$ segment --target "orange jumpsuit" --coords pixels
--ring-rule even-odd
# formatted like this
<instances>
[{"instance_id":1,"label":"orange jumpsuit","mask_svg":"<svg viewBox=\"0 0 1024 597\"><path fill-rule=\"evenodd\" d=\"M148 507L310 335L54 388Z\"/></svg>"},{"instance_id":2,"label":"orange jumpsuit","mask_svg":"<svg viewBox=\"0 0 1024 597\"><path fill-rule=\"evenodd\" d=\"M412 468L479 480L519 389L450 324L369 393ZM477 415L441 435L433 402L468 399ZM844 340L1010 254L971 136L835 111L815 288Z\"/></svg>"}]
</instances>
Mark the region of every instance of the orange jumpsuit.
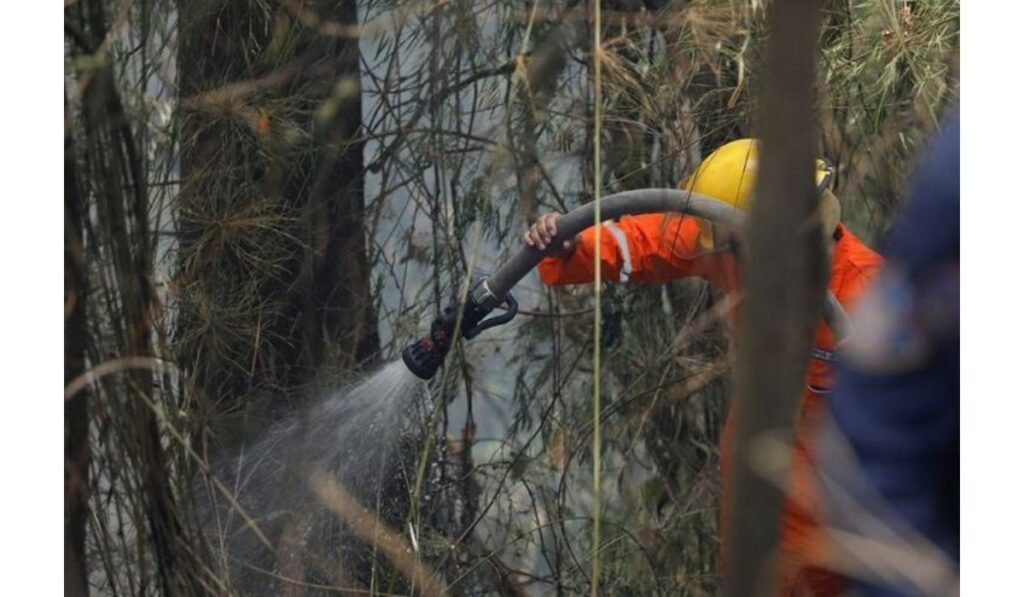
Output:
<instances>
[{"instance_id":1,"label":"orange jumpsuit","mask_svg":"<svg viewBox=\"0 0 1024 597\"><path fill-rule=\"evenodd\" d=\"M818 524L821 517L814 507L814 486L810 472L812 458L809 441L823 407L823 396L832 385L832 365L835 338L822 321L817 328L813 355L806 378L806 386L797 423L790 485L783 509L780 533L779 563L780 595L839 595L845 588L844 579L820 567L828 547ZM707 252L699 247L699 222L693 217L658 214L622 217L618 222L608 222L601 226L601 279L618 282L658 283L689 276L703 277L720 290L727 292L740 288L740 272L734 255L727 251ZM882 258L840 224L837 231L828 288L848 311L881 265ZM592 283L596 228L591 228L580 235L580 242L572 255L565 259L554 257L546 258L537 266L543 282L549 285ZM734 416L730 410L720 444L724 502L729 503L729 450Z\"/></svg>"}]
</instances>

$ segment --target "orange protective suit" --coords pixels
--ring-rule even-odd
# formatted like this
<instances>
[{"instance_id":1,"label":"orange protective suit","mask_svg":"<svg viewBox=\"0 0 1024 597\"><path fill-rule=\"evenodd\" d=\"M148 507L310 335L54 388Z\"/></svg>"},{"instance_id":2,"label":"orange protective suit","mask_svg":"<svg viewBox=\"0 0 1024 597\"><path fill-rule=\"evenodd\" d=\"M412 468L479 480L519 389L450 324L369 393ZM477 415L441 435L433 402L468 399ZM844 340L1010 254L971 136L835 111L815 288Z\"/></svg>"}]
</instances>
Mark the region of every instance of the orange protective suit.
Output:
<instances>
[{"instance_id":1,"label":"orange protective suit","mask_svg":"<svg viewBox=\"0 0 1024 597\"><path fill-rule=\"evenodd\" d=\"M796 429L791 478L781 520L779 572L780 585L778 595L839 595L846 587L841 577L820 566L827 556L827 543L820 529L821 514L815 511L814 486L810 470L812 454L809 443L823 407L822 398L832 383L831 372L835 338L823 321L816 331L814 357L809 364L803 401ZM686 216L651 214L625 217L601 226L601 279L626 283L658 283L689 276L703 277L720 290L727 292L740 288L740 273L735 256L729 251L706 252L699 245L700 225L695 218ZM882 264L882 258L840 224L836 230L831 272L828 288L848 311ZM537 266L543 282L549 285L592 283L596 228L591 228L581 234L577 248L569 258L547 257ZM734 417L731 411L721 437L720 452L725 503L729 503L729 474L731 437Z\"/></svg>"}]
</instances>

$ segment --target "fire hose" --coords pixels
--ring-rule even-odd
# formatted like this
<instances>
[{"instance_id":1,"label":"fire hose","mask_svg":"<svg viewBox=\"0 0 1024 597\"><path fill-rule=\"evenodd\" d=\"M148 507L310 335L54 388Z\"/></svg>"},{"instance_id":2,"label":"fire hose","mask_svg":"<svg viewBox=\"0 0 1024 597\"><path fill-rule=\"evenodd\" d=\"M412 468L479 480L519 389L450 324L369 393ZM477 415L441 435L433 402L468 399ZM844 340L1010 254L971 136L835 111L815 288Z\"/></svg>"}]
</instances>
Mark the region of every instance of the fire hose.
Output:
<instances>
[{"instance_id":1,"label":"fire hose","mask_svg":"<svg viewBox=\"0 0 1024 597\"><path fill-rule=\"evenodd\" d=\"M470 288L464 304L453 300L432 323L429 333L406 347L402 354L406 366L418 377L429 381L439 369L451 347L461 313L460 336L469 341L485 330L512 321L518 310L518 304L511 293L512 288L534 269L543 258L584 230L593 226L595 203L590 203L579 207L560 217L557 225L558 233L544 252L528 245L523 247L491 275L478 281ZM746 212L711 197L677 189L640 189L611 194L601 200L601 217L606 220L628 215L672 212L691 215L738 230L745 224ZM824 310L825 321L837 339L845 338L848 328L847 315L833 293L827 292ZM490 313L503 304L507 307L503 313L487 319Z\"/></svg>"}]
</instances>

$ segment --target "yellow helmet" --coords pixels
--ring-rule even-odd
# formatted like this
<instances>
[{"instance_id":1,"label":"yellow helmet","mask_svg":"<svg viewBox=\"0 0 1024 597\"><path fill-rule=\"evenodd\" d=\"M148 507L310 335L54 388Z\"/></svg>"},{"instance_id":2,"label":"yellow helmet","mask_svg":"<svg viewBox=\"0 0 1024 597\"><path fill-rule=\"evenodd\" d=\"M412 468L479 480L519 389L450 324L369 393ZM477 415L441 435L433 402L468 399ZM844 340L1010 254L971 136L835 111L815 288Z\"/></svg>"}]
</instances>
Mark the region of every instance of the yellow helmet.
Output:
<instances>
[{"instance_id":1,"label":"yellow helmet","mask_svg":"<svg viewBox=\"0 0 1024 597\"><path fill-rule=\"evenodd\" d=\"M680 185L683 189L718 199L745 211L749 209L754 187L758 165L757 142L752 139L740 139L728 143L715 150L698 166L697 171ZM826 160L816 159L815 181L820 198L824 230L831 236L840 222L840 207L838 199L828 190L834 170ZM711 248L713 239L709 224L702 222L701 241L705 248Z\"/></svg>"}]
</instances>

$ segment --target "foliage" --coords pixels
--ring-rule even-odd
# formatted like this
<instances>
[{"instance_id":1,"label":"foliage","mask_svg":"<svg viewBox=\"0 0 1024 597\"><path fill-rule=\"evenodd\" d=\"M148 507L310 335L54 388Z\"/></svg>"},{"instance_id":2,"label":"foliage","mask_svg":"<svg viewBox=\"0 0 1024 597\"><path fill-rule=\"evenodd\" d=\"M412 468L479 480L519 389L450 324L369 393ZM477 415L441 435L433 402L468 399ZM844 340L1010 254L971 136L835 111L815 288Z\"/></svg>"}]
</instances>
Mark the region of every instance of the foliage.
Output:
<instances>
[{"instance_id":1,"label":"foliage","mask_svg":"<svg viewBox=\"0 0 1024 597\"><path fill-rule=\"evenodd\" d=\"M88 584L99 593L229 593L228 580L215 571L188 498L216 456L264 435L271 421L369 362L393 358L474 274L488 271L517 248L521 231L539 212L570 209L593 198L592 5L575 2L296 2L78 0L65 6L66 182L66 291L66 384L82 379L86 388L66 401L66 538L80 537ZM422 486L409 477L397 486L410 513L387 522L453 594L583 593L590 587L592 313L590 288L547 289L528 278L517 290L524 312L516 321L455 349L443 381L431 387L436 412L422 413L400 469L415 478L418 462L428 462ZM703 594L717 591L718 438L730 385L731 343L723 317L731 305L700 281L684 280L661 287L607 288L603 294L602 461L602 589L607 593ZM765 29L763 2L622 2L603 3L601 179L605 190L674 185L716 146L751 130ZM831 0L819 38L820 147L838 166L837 189L848 225L868 240L878 239L900 197L917 147L958 93L959 3L954 0Z\"/></svg>"}]
</instances>

